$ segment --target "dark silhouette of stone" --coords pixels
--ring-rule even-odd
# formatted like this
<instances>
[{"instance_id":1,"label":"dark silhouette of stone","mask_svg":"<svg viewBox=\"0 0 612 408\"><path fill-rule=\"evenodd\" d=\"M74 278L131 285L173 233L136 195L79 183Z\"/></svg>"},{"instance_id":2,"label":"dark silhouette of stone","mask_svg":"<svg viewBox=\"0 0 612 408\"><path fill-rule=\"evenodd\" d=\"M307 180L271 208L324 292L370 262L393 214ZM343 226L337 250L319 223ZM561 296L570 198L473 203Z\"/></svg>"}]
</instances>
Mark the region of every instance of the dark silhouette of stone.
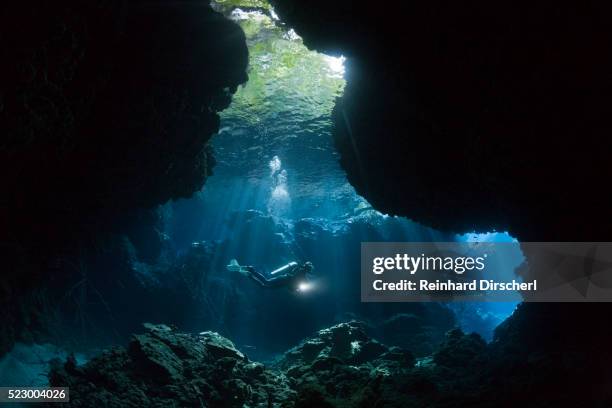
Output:
<instances>
[{"instance_id":1,"label":"dark silhouette of stone","mask_svg":"<svg viewBox=\"0 0 612 408\"><path fill-rule=\"evenodd\" d=\"M551 3L501 5L484 1L450 4L439 1L404 2L394 1L371 7L356 7L353 1L272 0L275 9L285 23L296 30L310 48L346 56L347 89L334 110L334 138L350 182L376 209L391 214L403 215L430 226L454 232L506 230L523 241L552 240L592 241L609 238L610 222L604 217L612 195L602 191L608 169L607 157L610 146L605 135L610 129L608 96L612 90L608 45L612 36L603 17L608 6L589 4L578 6Z\"/></svg>"},{"instance_id":2,"label":"dark silhouette of stone","mask_svg":"<svg viewBox=\"0 0 612 408\"><path fill-rule=\"evenodd\" d=\"M83 230L100 232L117 226L120 214L141 208L149 208L173 198L186 197L201 188L214 163L207 146L208 139L218 130L219 118L217 112L227 107L238 85L245 82L248 53L243 32L237 25L215 12L205 2L87 1L7 3L2 6L2 35L3 62L0 74L0 129L3 135L0 153L0 175L4 189L0 211L3 239L23 237L27 244L37 243L46 247L63 243L63 238L82 238Z\"/></svg>"}]
</instances>

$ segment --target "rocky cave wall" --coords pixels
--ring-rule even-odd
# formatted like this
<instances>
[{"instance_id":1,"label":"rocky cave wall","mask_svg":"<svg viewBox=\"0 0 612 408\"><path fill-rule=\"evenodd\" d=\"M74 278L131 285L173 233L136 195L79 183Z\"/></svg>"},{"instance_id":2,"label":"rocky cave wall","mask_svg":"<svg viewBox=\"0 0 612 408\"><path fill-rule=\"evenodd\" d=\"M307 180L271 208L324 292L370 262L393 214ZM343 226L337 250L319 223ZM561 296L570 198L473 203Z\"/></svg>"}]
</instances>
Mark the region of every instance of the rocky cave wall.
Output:
<instances>
[{"instance_id":1,"label":"rocky cave wall","mask_svg":"<svg viewBox=\"0 0 612 408\"><path fill-rule=\"evenodd\" d=\"M607 56L612 35L606 23L604 6L592 4L566 5L550 2L505 5L483 1L451 4L439 1L415 2L393 1L361 8L351 1L272 0L279 17L303 37L306 46L328 53L344 54L347 58L347 87L334 112L336 145L341 155L341 163L355 189L380 211L407 217L439 229L455 232L505 230L522 241L580 240L591 241L609 239L610 224L604 215L610 205L610 194L602 189L609 166L608 161L611 145L606 135L610 129L608 96L612 90L611 65Z\"/></svg>"},{"instance_id":2,"label":"rocky cave wall","mask_svg":"<svg viewBox=\"0 0 612 408\"><path fill-rule=\"evenodd\" d=\"M159 255L160 239L155 206L174 198L185 197L201 189L215 162L206 143L219 128L218 112L229 105L232 93L247 79L248 52L243 31L235 24L212 10L207 2L69 0L58 2L4 2L0 8L2 66L0 70L0 177L3 188L0 204L0 239L4 264L0 300L4 326L0 340L0 352L4 350L30 326L41 326L33 315L39 314L44 295L39 292L64 282L64 275L71 273L78 279L84 269L77 267L84 253L105 253L108 258L123 256L111 251L118 246L117 234L128 234L147 259ZM100 272L111 278L117 269Z\"/></svg>"},{"instance_id":3,"label":"rocky cave wall","mask_svg":"<svg viewBox=\"0 0 612 408\"><path fill-rule=\"evenodd\" d=\"M11 238L27 236L29 242L38 237L46 246L67 230L104 227L109 220L117 222L117 215L136 208L149 208L173 198L188 196L201 188L214 163L205 145L218 128L218 111L228 106L238 85L245 82L248 55L243 31L214 11L204 2L185 3L161 2L73 2L67 1L56 4L31 2L3 6L2 118L3 223L8 224Z\"/></svg>"}]
</instances>

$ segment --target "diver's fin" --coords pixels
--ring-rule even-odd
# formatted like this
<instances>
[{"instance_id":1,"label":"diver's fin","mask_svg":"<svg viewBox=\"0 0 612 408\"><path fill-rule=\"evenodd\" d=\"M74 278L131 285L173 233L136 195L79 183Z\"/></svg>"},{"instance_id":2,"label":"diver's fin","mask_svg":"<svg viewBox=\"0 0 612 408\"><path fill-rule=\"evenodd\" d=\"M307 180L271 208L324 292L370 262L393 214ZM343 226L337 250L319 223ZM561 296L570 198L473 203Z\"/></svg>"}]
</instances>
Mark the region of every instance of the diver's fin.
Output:
<instances>
[{"instance_id":1,"label":"diver's fin","mask_svg":"<svg viewBox=\"0 0 612 408\"><path fill-rule=\"evenodd\" d=\"M236 259L231 259L229 264L226 266L227 270L234 272L240 272L242 268Z\"/></svg>"}]
</instances>

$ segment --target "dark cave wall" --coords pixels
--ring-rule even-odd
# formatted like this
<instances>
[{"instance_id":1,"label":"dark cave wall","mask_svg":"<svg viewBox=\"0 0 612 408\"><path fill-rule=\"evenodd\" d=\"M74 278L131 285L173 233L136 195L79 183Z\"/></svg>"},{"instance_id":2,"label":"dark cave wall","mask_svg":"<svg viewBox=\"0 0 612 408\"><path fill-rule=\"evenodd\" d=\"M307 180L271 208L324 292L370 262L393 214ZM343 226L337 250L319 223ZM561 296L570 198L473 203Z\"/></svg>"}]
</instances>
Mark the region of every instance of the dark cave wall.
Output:
<instances>
[{"instance_id":1,"label":"dark cave wall","mask_svg":"<svg viewBox=\"0 0 612 408\"><path fill-rule=\"evenodd\" d=\"M73 229L105 227L126 210L151 207L173 198L188 196L201 188L212 167L213 160L206 146L209 138L218 129L219 119L217 112L227 107L237 86L247 80L246 71L248 55L243 32L238 26L216 13L204 2L178 3L173 2L69 1L51 2L9 2L2 6L2 71L0 75L0 127L3 135L1 157L3 191L2 218L13 238L23 236L30 242L37 236L46 246L50 237Z\"/></svg>"},{"instance_id":2,"label":"dark cave wall","mask_svg":"<svg viewBox=\"0 0 612 408\"><path fill-rule=\"evenodd\" d=\"M219 128L218 112L228 106L238 85L247 81L248 52L242 29L211 9L207 2L66 0L58 2L36 1L2 3L0 9L0 180L3 190L0 200L0 244L3 256L3 282L0 293L2 323L1 354L18 338L30 339L42 326L44 303L63 293L84 277L116 283L124 269L113 264L77 267L82 258L95 259L103 256L120 261L124 253L120 243L127 235L142 261L154 262L161 252L162 242L155 206L174 198L186 197L201 189L214 164L207 141ZM84 269L97 276L82 275Z\"/></svg>"},{"instance_id":3,"label":"dark cave wall","mask_svg":"<svg viewBox=\"0 0 612 408\"><path fill-rule=\"evenodd\" d=\"M606 135L610 130L608 97L612 90L608 53L612 36L604 17L607 10L596 4L564 5L551 2L506 5L482 1L450 4L446 2L386 2L370 7L358 7L351 1L272 0L279 17L302 36L309 47L347 56L347 89L334 110L335 141L351 184L380 211L402 215L436 228L453 232L507 230L523 241L552 240L609 240L610 223L603 216L610 204L610 193L600 190L609 171L608 156L612 146Z\"/></svg>"}]
</instances>

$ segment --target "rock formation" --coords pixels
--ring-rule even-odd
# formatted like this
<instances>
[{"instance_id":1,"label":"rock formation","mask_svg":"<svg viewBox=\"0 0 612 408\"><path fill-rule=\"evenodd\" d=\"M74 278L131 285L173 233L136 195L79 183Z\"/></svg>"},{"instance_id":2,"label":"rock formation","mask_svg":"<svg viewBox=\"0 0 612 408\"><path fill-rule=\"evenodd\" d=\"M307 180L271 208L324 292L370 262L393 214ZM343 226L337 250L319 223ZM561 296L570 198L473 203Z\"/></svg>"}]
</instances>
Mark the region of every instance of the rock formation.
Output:
<instances>
[{"instance_id":1,"label":"rock formation","mask_svg":"<svg viewBox=\"0 0 612 408\"><path fill-rule=\"evenodd\" d=\"M597 5L565 6L551 3L501 5L484 1L452 5L439 1L403 2L395 1L358 8L353 1L272 0L281 19L303 37L307 46L324 52L345 55L347 87L334 112L334 138L350 182L376 209L391 214L403 215L434 228L456 232L506 230L523 241L552 240L608 240L611 223L601 218L610 204L610 194L600 192L608 166L606 156L610 146L604 135L610 129L608 97L612 88L609 75L610 63L605 57L611 34L603 17L606 12Z\"/></svg>"},{"instance_id":2,"label":"rock formation","mask_svg":"<svg viewBox=\"0 0 612 408\"><path fill-rule=\"evenodd\" d=\"M269 364L253 362L233 345L231 341L215 332L205 332L195 335L181 333L167 326L146 324L146 333L133 336L127 348L117 348L105 352L79 367L71 357L66 362L54 361L50 376L51 385L70 387L71 407L125 406L178 407L318 407L322 408L345 407L432 407L467 406L494 407L563 405L568 406L604 406L612 401L606 379L601 372L583 371L591 363L584 359L591 352L584 350L564 355L548 351L521 350L521 342L506 330L500 330L494 343L488 345L477 334L466 334L458 329L450 330L431 356L416 359L410 351L396 347L389 347L366 335L363 323L351 321L320 330ZM509 320L520 326L523 317L520 311Z\"/></svg>"},{"instance_id":3,"label":"rock formation","mask_svg":"<svg viewBox=\"0 0 612 408\"><path fill-rule=\"evenodd\" d=\"M113 252L118 243L113 234L128 234L143 251L142 259L154 259L159 253L159 232L154 207L173 198L185 197L202 188L214 162L207 141L219 128L218 112L228 106L238 85L245 82L248 57L244 34L238 26L212 10L206 2L69 0L58 2L35 1L4 3L0 13L2 61L0 71L0 179L3 189L0 201L0 241L3 260L3 284L0 288L0 315L7 326L0 337L0 353L4 352L15 339L40 327L45 314L41 309L45 291L50 292L68 276L82 274L88 267L78 268L83 253Z\"/></svg>"}]
</instances>

